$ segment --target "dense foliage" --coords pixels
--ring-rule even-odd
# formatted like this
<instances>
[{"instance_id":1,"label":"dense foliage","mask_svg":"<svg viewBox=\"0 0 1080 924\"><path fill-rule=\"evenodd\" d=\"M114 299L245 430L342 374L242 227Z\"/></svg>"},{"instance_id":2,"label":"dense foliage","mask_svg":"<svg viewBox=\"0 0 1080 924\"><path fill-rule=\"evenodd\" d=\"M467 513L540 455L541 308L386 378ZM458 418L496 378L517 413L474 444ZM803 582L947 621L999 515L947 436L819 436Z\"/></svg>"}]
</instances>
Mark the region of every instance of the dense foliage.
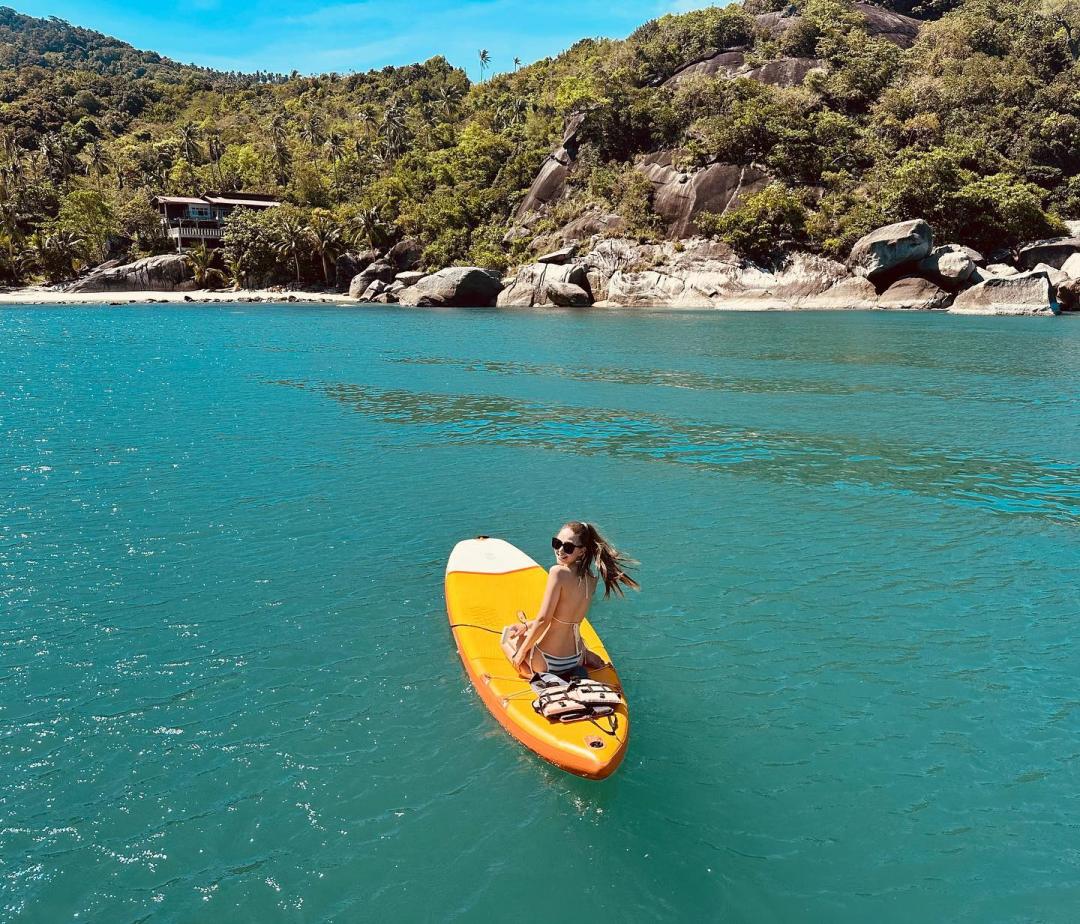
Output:
<instances>
[{"instance_id":1,"label":"dense foliage","mask_svg":"<svg viewBox=\"0 0 1080 924\"><path fill-rule=\"evenodd\" d=\"M762 165L774 182L724 218L704 216L699 225L760 260L782 243L839 255L874 225L919 215L931 221L942 238L992 249L1053 232L1080 210L1080 7L1078 0L932 0L899 8L927 18L914 47L906 51L867 33L864 20L846 0L794 0L799 16L788 29L768 31L753 14L792 6L765 0L668 16L645 24L624 41L584 40L562 54L475 84L440 57L412 66L348 75L229 74L182 65L55 19L40 21L0 7L0 280L63 279L109 257L160 252L166 245L149 199L156 194L238 189L275 193L290 207L232 223L216 271L236 282L328 280L334 257L347 247L384 247L406 236L420 242L427 266L469 261L502 269L522 259L529 238L595 208L622 215L631 234L661 236L665 227L650 208L651 186L632 165L641 153L671 149L683 170L718 162ZM569 116L583 115L576 161L564 198L526 232L507 236L517 207ZM799 87L778 87L723 75L664 82L684 64L731 46L744 48L750 64L787 56L816 58L824 64Z\"/></svg>"}]
</instances>

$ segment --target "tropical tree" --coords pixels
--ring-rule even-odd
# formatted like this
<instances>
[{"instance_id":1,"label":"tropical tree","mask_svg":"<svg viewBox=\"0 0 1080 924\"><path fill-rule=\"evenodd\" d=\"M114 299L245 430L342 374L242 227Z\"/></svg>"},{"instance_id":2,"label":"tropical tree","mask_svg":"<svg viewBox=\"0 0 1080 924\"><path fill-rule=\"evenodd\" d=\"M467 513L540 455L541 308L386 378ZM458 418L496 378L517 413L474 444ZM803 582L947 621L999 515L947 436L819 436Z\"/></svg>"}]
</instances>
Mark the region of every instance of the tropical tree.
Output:
<instances>
[{"instance_id":1,"label":"tropical tree","mask_svg":"<svg viewBox=\"0 0 1080 924\"><path fill-rule=\"evenodd\" d=\"M520 67L522 63L520 57L515 56L513 59L514 71L516 72Z\"/></svg>"},{"instance_id":2,"label":"tropical tree","mask_svg":"<svg viewBox=\"0 0 1080 924\"><path fill-rule=\"evenodd\" d=\"M216 250L207 247L206 243L202 243L189 249L185 254L185 261L188 267L192 272L195 283L200 288L206 288L211 279L217 279L224 282L224 275L220 270L213 266L216 258Z\"/></svg>"},{"instance_id":3,"label":"tropical tree","mask_svg":"<svg viewBox=\"0 0 1080 924\"><path fill-rule=\"evenodd\" d=\"M342 251L344 247L344 236L341 228L329 213L322 210L315 210L308 225L308 230L314 250L319 256L322 263L325 281L331 283L331 263Z\"/></svg>"},{"instance_id":4,"label":"tropical tree","mask_svg":"<svg viewBox=\"0 0 1080 924\"><path fill-rule=\"evenodd\" d=\"M491 58L487 49L480 49L478 53L479 63L480 61L481 84L484 80L485 71L491 66Z\"/></svg>"},{"instance_id":5,"label":"tropical tree","mask_svg":"<svg viewBox=\"0 0 1080 924\"><path fill-rule=\"evenodd\" d=\"M273 249L278 255L292 261L294 265L297 283L301 282L300 258L310 253L311 241L307 226L298 212L281 207L275 223Z\"/></svg>"},{"instance_id":6,"label":"tropical tree","mask_svg":"<svg viewBox=\"0 0 1080 924\"><path fill-rule=\"evenodd\" d=\"M198 164L202 156L202 152L199 142L199 129L192 123L188 122L179 129L177 140L180 153L185 160L192 164Z\"/></svg>"}]
</instances>

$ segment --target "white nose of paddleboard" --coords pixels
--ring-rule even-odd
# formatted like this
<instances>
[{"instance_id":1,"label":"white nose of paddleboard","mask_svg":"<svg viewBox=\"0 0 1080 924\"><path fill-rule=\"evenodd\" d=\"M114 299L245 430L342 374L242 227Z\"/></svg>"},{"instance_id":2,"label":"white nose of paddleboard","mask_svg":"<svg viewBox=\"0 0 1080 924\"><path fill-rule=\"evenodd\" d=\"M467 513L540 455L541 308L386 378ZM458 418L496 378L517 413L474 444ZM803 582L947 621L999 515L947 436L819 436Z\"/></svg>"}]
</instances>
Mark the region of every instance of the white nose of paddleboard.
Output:
<instances>
[{"instance_id":1,"label":"white nose of paddleboard","mask_svg":"<svg viewBox=\"0 0 1080 924\"><path fill-rule=\"evenodd\" d=\"M449 557L445 573L464 572L486 574L501 574L538 566L536 562L523 552L504 540L493 538L477 538L462 541L456 544Z\"/></svg>"}]
</instances>

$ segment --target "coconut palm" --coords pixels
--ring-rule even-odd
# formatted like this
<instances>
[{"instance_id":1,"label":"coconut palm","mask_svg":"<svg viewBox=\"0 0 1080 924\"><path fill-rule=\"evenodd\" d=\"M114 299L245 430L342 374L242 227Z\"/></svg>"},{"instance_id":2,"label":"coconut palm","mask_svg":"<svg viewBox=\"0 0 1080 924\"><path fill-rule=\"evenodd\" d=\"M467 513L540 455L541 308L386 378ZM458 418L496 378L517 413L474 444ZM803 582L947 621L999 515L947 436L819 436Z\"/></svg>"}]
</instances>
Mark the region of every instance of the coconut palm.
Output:
<instances>
[{"instance_id":1,"label":"coconut palm","mask_svg":"<svg viewBox=\"0 0 1080 924\"><path fill-rule=\"evenodd\" d=\"M323 125L321 119L317 113L311 113L303 122L300 127L299 132L300 137L307 142L313 147L318 147L322 142L324 138Z\"/></svg>"},{"instance_id":2,"label":"coconut palm","mask_svg":"<svg viewBox=\"0 0 1080 924\"><path fill-rule=\"evenodd\" d=\"M199 129L194 124L189 122L180 128L177 138L180 153L190 164L195 165L201 161L202 151L198 141L199 137Z\"/></svg>"},{"instance_id":3,"label":"coconut palm","mask_svg":"<svg viewBox=\"0 0 1080 924\"><path fill-rule=\"evenodd\" d=\"M516 72L520 67L522 63L520 57L514 56L513 61L514 71Z\"/></svg>"},{"instance_id":4,"label":"coconut palm","mask_svg":"<svg viewBox=\"0 0 1080 924\"><path fill-rule=\"evenodd\" d=\"M406 111L404 106L400 101L396 101L387 107L380 126L380 134L382 138L384 151L387 157L391 159L404 150L407 140Z\"/></svg>"},{"instance_id":5,"label":"coconut palm","mask_svg":"<svg viewBox=\"0 0 1080 924\"><path fill-rule=\"evenodd\" d=\"M111 163L108 153L100 142L94 141L87 150L87 160L85 170L87 176L94 176L97 180L97 184L100 189L100 180L107 173Z\"/></svg>"},{"instance_id":6,"label":"coconut palm","mask_svg":"<svg viewBox=\"0 0 1080 924\"><path fill-rule=\"evenodd\" d=\"M189 249L185 254L185 261L188 267L192 272L195 283L200 288L206 288L208 282L215 278L221 281L225 280L222 271L212 266L216 256L216 250L209 248L204 242Z\"/></svg>"},{"instance_id":7,"label":"coconut palm","mask_svg":"<svg viewBox=\"0 0 1080 924\"><path fill-rule=\"evenodd\" d=\"M480 49L478 53L480 65L481 82L483 82L485 72L491 65L491 58L487 49Z\"/></svg>"},{"instance_id":8,"label":"coconut palm","mask_svg":"<svg viewBox=\"0 0 1080 924\"><path fill-rule=\"evenodd\" d=\"M225 257L223 261L225 265L224 281L235 291L244 287L247 274L247 251L239 255L230 255Z\"/></svg>"},{"instance_id":9,"label":"coconut palm","mask_svg":"<svg viewBox=\"0 0 1080 924\"><path fill-rule=\"evenodd\" d=\"M325 281L331 283L331 262L344 250L344 236L341 228L330 215L323 212L316 212L312 216L308 226L308 230L312 244L322 263Z\"/></svg>"},{"instance_id":10,"label":"coconut palm","mask_svg":"<svg viewBox=\"0 0 1080 924\"><path fill-rule=\"evenodd\" d=\"M275 239L272 245L275 252L284 258L293 260L298 284L301 280L300 257L308 254L311 243L307 227L298 215L286 213L278 216L275 229Z\"/></svg>"}]
</instances>

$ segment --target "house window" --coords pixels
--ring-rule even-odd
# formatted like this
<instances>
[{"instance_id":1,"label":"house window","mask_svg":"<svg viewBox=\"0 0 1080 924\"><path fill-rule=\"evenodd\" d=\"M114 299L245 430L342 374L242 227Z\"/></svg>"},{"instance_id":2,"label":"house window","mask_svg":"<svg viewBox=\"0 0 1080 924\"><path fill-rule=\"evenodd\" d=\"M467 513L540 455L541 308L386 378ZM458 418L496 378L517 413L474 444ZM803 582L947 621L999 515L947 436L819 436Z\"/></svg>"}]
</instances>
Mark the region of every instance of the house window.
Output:
<instances>
[{"instance_id":1,"label":"house window","mask_svg":"<svg viewBox=\"0 0 1080 924\"><path fill-rule=\"evenodd\" d=\"M190 218L201 220L209 220L211 215L209 206L188 206L188 213Z\"/></svg>"}]
</instances>

